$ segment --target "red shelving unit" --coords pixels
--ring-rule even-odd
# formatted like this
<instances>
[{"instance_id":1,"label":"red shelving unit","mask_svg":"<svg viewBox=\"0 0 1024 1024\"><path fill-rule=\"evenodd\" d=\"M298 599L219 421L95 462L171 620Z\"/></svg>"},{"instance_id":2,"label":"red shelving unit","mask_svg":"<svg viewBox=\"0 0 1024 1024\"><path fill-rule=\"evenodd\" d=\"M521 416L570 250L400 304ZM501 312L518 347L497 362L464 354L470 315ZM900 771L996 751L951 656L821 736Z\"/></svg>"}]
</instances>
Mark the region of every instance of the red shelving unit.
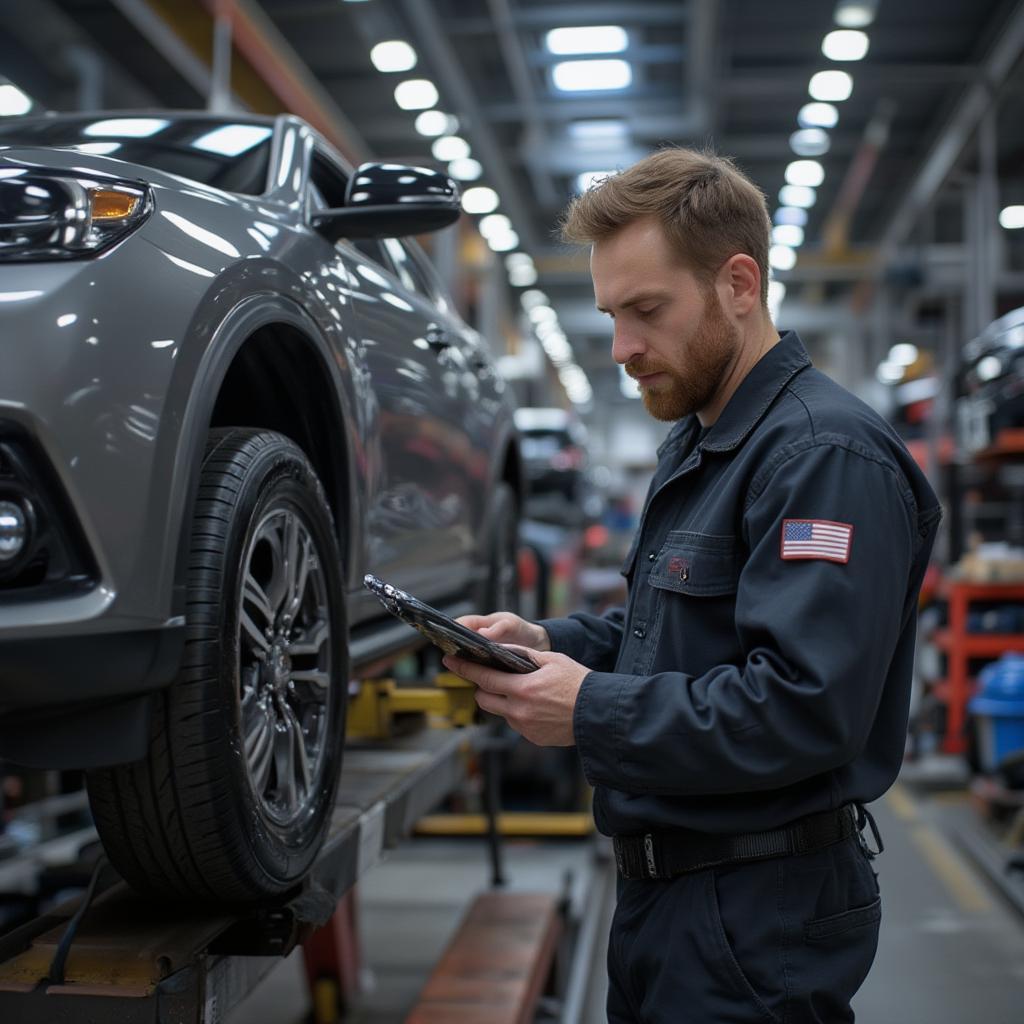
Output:
<instances>
[{"instance_id":1,"label":"red shelving unit","mask_svg":"<svg viewBox=\"0 0 1024 1024\"><path fill-rule=\"evenodd\" d=\"M941 591L948 601L948 627L933 634L931 640L947 657L947 676L932 691L947 705L946 733L942 749L948 753L962 753L965 748L964 727L967 703L973 692L974 684L969 675L969 660L980 658L995 659L1008 652L1024 652L1024 634L981 634L967 632L968 615L971 604L981 602L1024 603L1024 584L1008 583L975 583L946 580Z\"/></svg>"}]
</instances>

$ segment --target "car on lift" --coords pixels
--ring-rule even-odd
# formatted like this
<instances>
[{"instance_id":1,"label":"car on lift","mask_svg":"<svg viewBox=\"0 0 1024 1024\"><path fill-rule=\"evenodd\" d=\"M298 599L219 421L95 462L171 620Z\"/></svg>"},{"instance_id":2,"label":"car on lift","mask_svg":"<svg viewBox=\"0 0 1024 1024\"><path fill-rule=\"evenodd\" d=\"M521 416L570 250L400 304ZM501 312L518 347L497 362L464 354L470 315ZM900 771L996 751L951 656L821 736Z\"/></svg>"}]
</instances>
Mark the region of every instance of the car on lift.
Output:
<instances>
[{"instance_id":1,"label":"car on lift","mask_svg":"<svg viewBox=\"0 0 1024 1024\"><path fill-rule=\"evenodd\" d=\"M360 580L369 571L452 613L513 604L521 471L510 396L483 341L459 316L414 236L452 224L461 213L457 185L436 170L385 162L352 168L311 126L290 115L268 118L161 112L58 115L7 120L0 132L0 758L37 767L83 769L100 838L117 870L142 893L244 905L291 892L311 865L329 822L342 758L349 680L419 636L386 613Z\"/></svg>"}]
</instances>

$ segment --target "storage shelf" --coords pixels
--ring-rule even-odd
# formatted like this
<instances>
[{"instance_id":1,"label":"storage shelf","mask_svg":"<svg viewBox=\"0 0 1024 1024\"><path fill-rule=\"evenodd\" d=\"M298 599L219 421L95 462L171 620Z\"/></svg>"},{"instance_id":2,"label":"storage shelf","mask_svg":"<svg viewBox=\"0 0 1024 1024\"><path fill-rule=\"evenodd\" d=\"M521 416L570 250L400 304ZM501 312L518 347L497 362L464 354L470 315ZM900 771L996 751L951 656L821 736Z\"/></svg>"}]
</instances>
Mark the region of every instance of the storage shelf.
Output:
<instances>
[{"instance_id":1,"label":"storage shelf","mask_svg":"<svg viewBox=\"0 0 1024 1024\"><path fill-rule=\"evenodd\" d=\"M955 648L968 657L997 657L1009 652L1024 652L1024 634L998 634L968 633L956 636L951 630L937 630L932 637L932 642L941 650L948 653Z\"/></svg>"}]
</instances>

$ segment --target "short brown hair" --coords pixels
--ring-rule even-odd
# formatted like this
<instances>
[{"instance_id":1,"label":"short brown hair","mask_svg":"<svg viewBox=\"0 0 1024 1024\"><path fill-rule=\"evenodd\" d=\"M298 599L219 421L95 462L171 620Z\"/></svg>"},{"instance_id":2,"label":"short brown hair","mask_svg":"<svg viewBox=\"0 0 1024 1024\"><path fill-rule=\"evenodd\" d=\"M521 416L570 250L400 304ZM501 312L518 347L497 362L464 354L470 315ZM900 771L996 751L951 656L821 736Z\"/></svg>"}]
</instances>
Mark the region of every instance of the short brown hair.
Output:
<instances>
[{"instance_id":1,"label":"short brown hair","mask_svg":"<svg viewBox=\"0 0 1024 1024\"><path fill-rule=\"evenodd\" d=\"M753 257L761 272L761 305L767 305L770 222L764 193L727 158L684 148L666 148L603 180L574 199L563 214L560 226L563 241L585 245L604 239L638 218L652 215L658 218L684 263L704 282L709 281L725 261L739 252Z\"/></svg>"}]
</instances>

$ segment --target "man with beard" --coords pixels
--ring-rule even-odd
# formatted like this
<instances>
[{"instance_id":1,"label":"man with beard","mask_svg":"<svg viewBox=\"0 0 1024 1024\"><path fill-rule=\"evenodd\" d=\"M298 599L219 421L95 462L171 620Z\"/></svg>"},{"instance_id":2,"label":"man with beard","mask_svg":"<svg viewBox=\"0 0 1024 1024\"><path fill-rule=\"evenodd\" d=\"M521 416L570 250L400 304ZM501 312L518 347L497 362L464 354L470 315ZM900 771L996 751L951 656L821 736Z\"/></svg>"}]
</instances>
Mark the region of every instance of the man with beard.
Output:
<instances>
[{"instance_id":1,"label":"man with beard","mask_svg":"<svg viewBox=\"0 0 1024 1024\"><path fill-rule=\"evenodd\" d=\"M609 1019L613 1022L852 1022L850 1003L874 958L882 909L872 859L881 844L864 804L880 797L896 778L904 750L919 588L940 516L935 496L895 433L875 412L813 368L797 335L777 332L766 309L770 225L762 193L726 159L674 148L657 153L577 198L566 212L563 236L589 246L597 306L614 320L613 358L637 381L649 414L675 424L664 441L633 545L623 566L629 594L625 609L531 624L505 611L462 620L491 639L530 648L539 670L514 676L446 657L446 665L479 685L477 702L539 745L576 745L593 794L597 827L613 838L620 893L609 942Z\"/></svg>"}]
</instances>

